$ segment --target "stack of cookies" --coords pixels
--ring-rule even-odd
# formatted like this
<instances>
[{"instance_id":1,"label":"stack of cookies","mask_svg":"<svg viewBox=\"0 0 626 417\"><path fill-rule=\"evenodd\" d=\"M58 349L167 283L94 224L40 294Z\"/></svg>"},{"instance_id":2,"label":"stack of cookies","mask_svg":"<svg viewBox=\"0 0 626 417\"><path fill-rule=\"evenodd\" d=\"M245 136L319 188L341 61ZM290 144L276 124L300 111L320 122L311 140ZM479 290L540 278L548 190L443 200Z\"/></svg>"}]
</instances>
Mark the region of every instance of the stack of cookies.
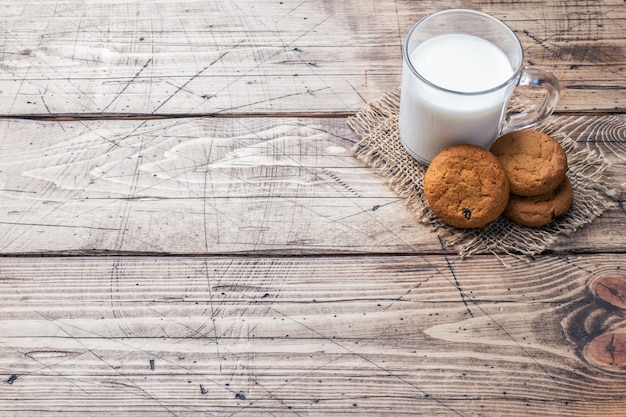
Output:
<instances>
[{"instance_id":1,"label":"stack of cookies","mask_svg":"<svg viewBox=\"0 0 626 417\"><path fill-rule=\"evenodd\" d=\"M569 210L573 197L572 185L566 175L568 167L566 154L559 143L548 135L535 130L521 130L506 134L499 138L489 151L473 145L464 144L447 148L434 158L427 170L424 179L424 193L431 210L446 223L454 227L465 228L480 227L503 215L514 222L527 227L537 227L547 225Z\"/></svg>"},{"instance_id":2,"label":"stack of cookies","mask_svg":"<svg viewBox=\"0 0 626 417\"><path fill-rule=\"evenodd\" d=\"M490 150L500 161L509 180L511 193L508 204L503 214L511 220L523 226L534 227L542 226L550 223L569 210L573 197L573 190L570 182L566 175L568 167L566 154L558 142L546 134L532 130L521 130L506 134L498 139Z\"/></svg>"}]
</instances>

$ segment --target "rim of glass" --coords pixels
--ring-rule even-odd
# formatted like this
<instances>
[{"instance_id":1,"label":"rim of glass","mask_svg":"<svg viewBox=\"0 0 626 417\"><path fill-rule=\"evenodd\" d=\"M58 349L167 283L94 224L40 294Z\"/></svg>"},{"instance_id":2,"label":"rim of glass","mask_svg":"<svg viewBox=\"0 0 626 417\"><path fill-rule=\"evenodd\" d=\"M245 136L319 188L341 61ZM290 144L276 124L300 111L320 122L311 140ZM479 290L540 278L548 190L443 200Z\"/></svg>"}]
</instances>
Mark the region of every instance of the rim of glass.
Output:
<instances>
[{"instance_id":1,"label":"rim of glass","mask_svg":"<svg viewBox=\"0 0 626 417\"><path fill-rule=\"evenodd\" d=\"M468 9L447 9L427 15L415 23L406 36L402 49L403 59L408 65L413 74L417 76L419 79L435 89L450 93L461 95L478 95L490 93L499 90L508 85L520 75L523 69L524 55L524 51L518 38L512 30L504 23L500 20L488 14ZM493 21L497 23L515 39L517 47L520 53L521 58L518 67L514 72L512 76L504 82L494 87L484 90L467 92L448 89L437 85L422 76L413 65L410 58L410 54L408 50L409 40L412 36L413 32L425 21L441 15L451 13L460 13L473 14Z\"/></svg>"}]
</instances>

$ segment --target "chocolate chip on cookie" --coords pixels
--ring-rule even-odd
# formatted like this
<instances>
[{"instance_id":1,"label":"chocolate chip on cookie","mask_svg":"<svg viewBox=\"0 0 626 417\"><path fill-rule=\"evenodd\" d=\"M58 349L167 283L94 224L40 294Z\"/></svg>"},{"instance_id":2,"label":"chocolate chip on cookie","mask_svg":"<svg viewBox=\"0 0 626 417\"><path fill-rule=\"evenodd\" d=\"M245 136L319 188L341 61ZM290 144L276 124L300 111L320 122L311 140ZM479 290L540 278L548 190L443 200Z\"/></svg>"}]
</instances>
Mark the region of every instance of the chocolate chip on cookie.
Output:
<instances>
[{"instance_id":1,"label":"chocolate chip on cookie","mask_svg":"<svg viewBox=\"0 0 626 417\"><path fill-rule=\"evenodd\" d=\"M424 195L431 210L444 222L452 226L460 228L472 228L482 226L498 218L505 208L509 198L509 183L506 175L498 159L491 153L478 146L465 144L450 147L445 149L432 160L425 174L424 181Z\"/></svg>"}]
</instances>

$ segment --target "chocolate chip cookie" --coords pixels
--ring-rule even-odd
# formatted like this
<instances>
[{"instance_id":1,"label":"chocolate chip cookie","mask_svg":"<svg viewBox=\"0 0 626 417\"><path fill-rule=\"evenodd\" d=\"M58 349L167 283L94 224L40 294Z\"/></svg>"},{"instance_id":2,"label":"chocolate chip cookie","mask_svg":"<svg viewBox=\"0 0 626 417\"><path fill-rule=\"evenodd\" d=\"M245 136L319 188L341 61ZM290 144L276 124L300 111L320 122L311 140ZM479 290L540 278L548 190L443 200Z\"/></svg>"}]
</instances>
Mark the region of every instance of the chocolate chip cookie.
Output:
<instances>
[{"instance_id":1,"label":"chocolate chip cookie","mask_svg":"<svg viewBox=\"0 0 626 417\"><path fill-rule=\"evenodd\" d=\"M444 150L433 159L425 174L424 181L424 194L427 202L432 212L448 225L460 228L473 228L482 226L498 218L505 208L509 198L509 182L501 164L493 154L479 146L463 144L450 147Z\"/></svg>"}]
</instances>

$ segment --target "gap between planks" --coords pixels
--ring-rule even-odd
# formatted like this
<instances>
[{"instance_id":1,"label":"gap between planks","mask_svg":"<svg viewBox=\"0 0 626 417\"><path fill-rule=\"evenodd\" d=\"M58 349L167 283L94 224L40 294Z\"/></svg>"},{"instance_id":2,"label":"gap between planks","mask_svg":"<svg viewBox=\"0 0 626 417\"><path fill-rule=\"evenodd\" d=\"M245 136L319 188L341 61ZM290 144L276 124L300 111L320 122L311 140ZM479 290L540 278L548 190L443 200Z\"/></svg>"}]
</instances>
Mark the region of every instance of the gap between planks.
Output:
<instances>
[{"instance_id":1,"label":"gap between planks","mask_svg":"<svg viewBox=\"0 0 626 417\"><path fill-rule=\"evenodd\" d=\"M0 120L9 120L13 119L22 120L47 121L72 121L95 120L153 120L176 119L201 119L205 118L224 119L269 118L318 118L336 119L347 118L355 116L357 112L278 112L274 113L256 112L248 113L217 113L195 114L153 114L131 113L89 113L79 114L63 113L39 115L40 114L26 115L4 115L0 114ZM613 111L599 110L597 111L586 111L582 112L578 111L555 111L552 116L596 116L600 117L605 116L626 114L626 110L617 110Z\"/></svg>"},{"instance_id":2,"label":"gap between planks","mask_svg":"<svg viewBox=\"0 0 626 417\"><path fill-rule=\"evenodd\" d=\"M98 113L72 114L21 115L0 115L0 120L7 119L12 119L42 121L70 121L93 120L153 120L176 119L197 119L210 118L221 119L267 118L342 118L346 118L354 116L357 112L306 112L302 113L294 112L283 112L273 113L253 112L251 113L218 113L196 114L135 114L113 113L104 114Z\"/></svg>"}]
</instances>

